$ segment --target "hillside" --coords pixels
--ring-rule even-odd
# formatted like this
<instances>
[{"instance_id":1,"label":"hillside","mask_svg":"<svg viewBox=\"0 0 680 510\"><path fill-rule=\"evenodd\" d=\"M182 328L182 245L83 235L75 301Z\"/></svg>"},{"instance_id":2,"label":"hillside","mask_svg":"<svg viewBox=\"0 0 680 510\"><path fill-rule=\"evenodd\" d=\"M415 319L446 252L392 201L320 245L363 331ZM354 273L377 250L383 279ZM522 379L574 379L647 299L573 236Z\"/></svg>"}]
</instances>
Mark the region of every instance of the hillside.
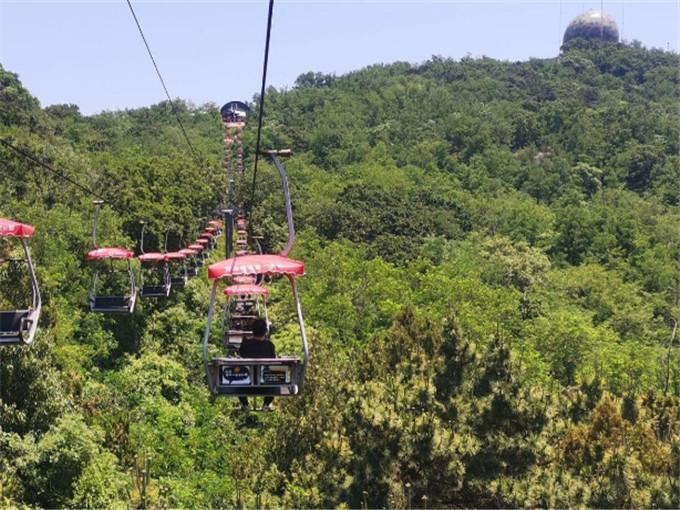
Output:
<instances>
[{"instance_id":1,"label":"hillside","mask_svg":"<svg viewBox=\"0 0 680 510\"><path fill-rule=\"evenodd\" d=\"M95 315L85 311L90 273L83 257L91 245L92 199L82 186L107 199L97 234L102 242L136 248L141 219L148 223L148 246L158 248L168 227L171 248L191 239L222 197L226 182L221 165L223 132L217 105L176 104L196 153L189 152L168 103L83 117L74 104L42 107L11 71L0 67L0 135L66 175L52 174L1 145L0 215L37 226L31 245L45 304L34 346L0 348L0 506L57 507L340 507L361 508L566 506L671 508L680 505L680 357L674 331L680 316L680 74L680 56L635 45L589 46L577 40L557 59L510 63L486 58L377 65L342 76L304 73L290 90L268 89L263 146L295 149L287 163L299 236L292 255L307 264L300 292L311 335L312 362L303 396L275 402L276 413L245 416L230 399L210 400L199 352L210 290L205 271L167 301L142 301L133 318ZM262 164L251 222L270 252L280 247L285 235L282 201L274 168ZM283 284L276 283L270 311L279 352L294 354L294 314ZM256 125L252 120L245 131L246 182L238 183L240 197L249 192ZM0 266L0 303L20 299L11 265Z\"/></svg>"}]
</instances>

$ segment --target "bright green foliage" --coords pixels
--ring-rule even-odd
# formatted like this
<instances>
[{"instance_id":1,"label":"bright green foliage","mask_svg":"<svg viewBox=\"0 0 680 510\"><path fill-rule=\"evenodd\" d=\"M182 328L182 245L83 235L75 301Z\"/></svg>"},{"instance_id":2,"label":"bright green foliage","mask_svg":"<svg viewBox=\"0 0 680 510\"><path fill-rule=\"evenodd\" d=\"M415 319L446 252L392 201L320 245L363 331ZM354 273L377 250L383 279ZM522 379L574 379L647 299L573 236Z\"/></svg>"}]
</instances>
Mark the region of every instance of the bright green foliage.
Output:
<instances>
[{"instance_id":1,"label":"bright green foliage","mask_svg":"<svg viewBox=\"0 0 680 510\"><path fill-rule=\"evenodd\" d=\"M0 506L107 508L241 508L638 507L676 508L680 503L680 360L678 352L680 230L678 226L680 150L678 55L634 45L601 45L572 40L560 58L513 63L467 58L457 61L436 56L421 64L376 65L342 76L304 73L290 90L268 89L264 146L296 150L287 162L298 237L292 256L305 260L307 274L299 284L313 354L302 396L275 402L276 413L244 416L229 400L209 398L199 352L210 288L204 273L166 301L141 301L134 317L92 315L85 311L90 272L83 256L91 246L92 197L1 146L0 215L34 224L38 231L31 243L45 304L34 346L0 348ZM146 250L162 249L164 230L170 228L169 251L189 243L222 199L227 182L221 165L223 132L216 105L167 104L83 117L75 105L40 106L14 75L0 68L0 136L27 150L109 201L99 220L98 241L135 249L143 220L147 222ZM277 172L261 161L250 223L268 253L282 249L287 235ZM273 281L269 310L279 353L300 355L298 331L286 281ZM0 264L0 306L26 302L28 281L20 265ZM255 129L252 121L243 134L247 174L235 184L240 205L249 200ZM179 115L200 157L187 152L174 114ZM2 241L0 260L21 254L17 245Z\"/></svg>"}]
</instances>

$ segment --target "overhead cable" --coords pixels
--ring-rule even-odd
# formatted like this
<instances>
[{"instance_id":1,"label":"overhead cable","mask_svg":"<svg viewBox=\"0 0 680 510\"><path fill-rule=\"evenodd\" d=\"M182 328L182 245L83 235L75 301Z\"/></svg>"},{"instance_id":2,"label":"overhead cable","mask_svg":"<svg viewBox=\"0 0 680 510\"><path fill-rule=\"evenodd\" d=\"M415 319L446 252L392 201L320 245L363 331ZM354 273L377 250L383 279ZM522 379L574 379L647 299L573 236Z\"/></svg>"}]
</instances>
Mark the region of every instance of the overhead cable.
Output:
<instances>
[{"instance_id":1,"label":"overhead cable","mask_svg":"<svg viewBox=\"0 0 680 510\"><path fill-rule=\"evenodd\" d=\"M9 142L4 138L0 138L0 143L21 156L25 159L46 170L61 179L71 184L83 192L97 199L108 201L102 197L91 189L81 184L61 171L46 163L27 151Z\"/></svg>"},{"instance_id":2,"label":"overhead cable","mask_svg":"<svg viewBox=\"0 0 680 510\"><path fill-rule=\"evenodd\" d=\"M269 6L266 35L261 88L260 99L256 145L254 166L252 183L250 200L248 206L248 212L250 212L254 203L257 173L261 139L261 133L263 121L266 84L270 43L273 12L274 0L269 0Z\"/></svg>"},{"instance_id":3,"label":"overhead cable","mask_svg":"<svg viewBox=\"0 0 680 510\"><path fill-rule=\"evenodd\" d=\"M128 6L139 32L160 82L167 98L170 104L175 117L185 140L192 154L200 166L203 167L202 161L190 140L179 115L175 104L169 92L168 88L157 64L132 4L130 0L126 0Z\"/></svg>"}]
</instances>

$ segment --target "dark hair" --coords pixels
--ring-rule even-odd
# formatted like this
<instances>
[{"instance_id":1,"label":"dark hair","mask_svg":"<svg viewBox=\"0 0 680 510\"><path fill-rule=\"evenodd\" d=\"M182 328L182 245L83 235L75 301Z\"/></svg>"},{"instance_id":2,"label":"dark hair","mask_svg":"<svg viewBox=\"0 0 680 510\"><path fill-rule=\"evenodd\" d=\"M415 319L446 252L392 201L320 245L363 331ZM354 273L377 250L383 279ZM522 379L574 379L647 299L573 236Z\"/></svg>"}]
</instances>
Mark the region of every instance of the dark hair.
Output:
<instances>
[{"instance_id":1,"label":"dark hair","mask_svg":"<svg viewBox=\"0 0 680 510\"><path fill-rule=\"evenodd\" d=\"M266 336L268 329L267 323L263 318L259 318L253 321L252 328L253 336L257 337L261 337Z\"/></svg>"}]
</instances>

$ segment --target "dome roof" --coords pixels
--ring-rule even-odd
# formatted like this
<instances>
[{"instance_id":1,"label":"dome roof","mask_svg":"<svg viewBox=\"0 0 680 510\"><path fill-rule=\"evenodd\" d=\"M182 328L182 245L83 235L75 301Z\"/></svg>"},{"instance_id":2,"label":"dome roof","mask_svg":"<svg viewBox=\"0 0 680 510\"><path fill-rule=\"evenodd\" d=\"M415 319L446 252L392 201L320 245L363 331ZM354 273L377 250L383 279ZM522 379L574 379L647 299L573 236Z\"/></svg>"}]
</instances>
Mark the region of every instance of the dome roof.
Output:
<instances>
[{"instance_id":1,"label":"dome roof","mask_svg":"<svg viewBox=\"0 0 680 510\"><path fill-rule=\"evenodd\" d=\"M582 38L594 40L602 40L610 42L619 42L619 33L617 23L607 13L597 10L588 10L572 20L565 31L563 39L563 44L575 38Z\"/></svg>"}]
</instances>

